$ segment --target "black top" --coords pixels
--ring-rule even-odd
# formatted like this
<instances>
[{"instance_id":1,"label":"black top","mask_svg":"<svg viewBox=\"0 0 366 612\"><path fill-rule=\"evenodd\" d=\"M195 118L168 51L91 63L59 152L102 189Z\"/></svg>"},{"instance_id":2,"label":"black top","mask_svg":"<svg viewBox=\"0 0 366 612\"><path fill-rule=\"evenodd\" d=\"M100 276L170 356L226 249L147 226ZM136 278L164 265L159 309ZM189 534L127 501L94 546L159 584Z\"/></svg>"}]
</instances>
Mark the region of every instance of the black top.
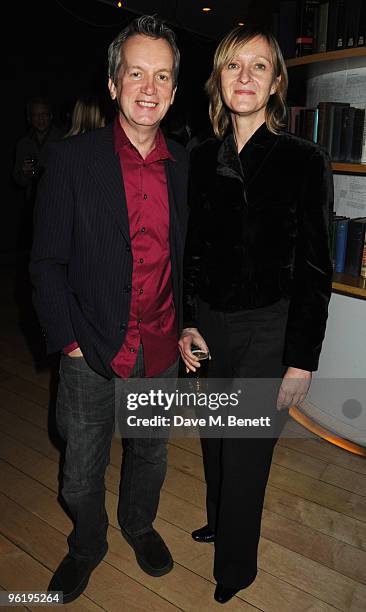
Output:
<instances>
[{"instance_id":1,"label":"black top","mask_svg":"<svg viewBox=\"0 0 366 612\"><path fill-rule=\"evenodd\" d=\"M287 133L272 134L263 123L238 154L232 132L222 142L212 138L199 145L192 153L189 198L191 210L185 257L185 274L184 316L186 327L197 326L196 296L199 296L215 310L224 311L261 308L288 296L290 304L283 364L308 370L316 370L326 324L328 304L331 292L332 266L329 245L329 232L333 198L333 182L331 168L327 153L316 145Z\"/></svg>"}]
</instances>

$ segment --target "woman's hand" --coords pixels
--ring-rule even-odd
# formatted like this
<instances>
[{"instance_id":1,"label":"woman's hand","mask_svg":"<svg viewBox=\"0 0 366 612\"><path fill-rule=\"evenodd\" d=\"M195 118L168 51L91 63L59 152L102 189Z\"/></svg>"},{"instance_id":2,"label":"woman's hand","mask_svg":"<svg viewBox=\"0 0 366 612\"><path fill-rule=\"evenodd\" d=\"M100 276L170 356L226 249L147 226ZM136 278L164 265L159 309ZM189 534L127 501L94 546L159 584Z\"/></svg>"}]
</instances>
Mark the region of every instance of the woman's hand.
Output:
<instances>
[{"instance_id":1,"label":"woman's hand","mask_svg":"<svg viewBox=\"0 0 366 612\"><path fill-rule=\"evenodd\" d=\"M190 371L195 372L197 367L201 367L199 361L191 351L191 347L193 344L209 354L209 350L207 345L203 338L199 333L197 328L185 328L182 332L179 342L179 349L183 360L186 366L186 370L187 374Z\"/></svg>"},{"instance_id":2,"label":"woman's hand","mask_svg":"<svg viewBox=\"0 0 366 612\"><path fill-rule=\"evenodd\" d=\"M277 409L279 410L289 408L294 405L297 405L304 401L308 392L310 385L312 376L312 372L292 367L289 367L284 375L277 399Z\"/></svg>"}]
</instances>

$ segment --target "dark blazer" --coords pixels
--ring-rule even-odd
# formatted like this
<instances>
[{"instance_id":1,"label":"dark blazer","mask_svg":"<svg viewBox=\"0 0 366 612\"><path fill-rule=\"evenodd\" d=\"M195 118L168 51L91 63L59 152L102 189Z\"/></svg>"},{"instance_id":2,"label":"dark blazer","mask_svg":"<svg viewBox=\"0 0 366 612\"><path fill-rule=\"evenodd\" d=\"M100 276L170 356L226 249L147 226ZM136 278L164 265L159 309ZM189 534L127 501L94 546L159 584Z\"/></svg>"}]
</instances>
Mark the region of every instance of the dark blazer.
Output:
<instances>
[{"instance_id":1,"label":"dark blazer","mask_svg":"<svg viewBox=\"0 0 366 612\"><path fill-rule=\"evenodd\" d=\"M114 151L112 125L66 140L53 146L45 173L40 183L35 215L34 240L30 268L31 278L34 288L34 303L46 339L48 352L58 351L74 341L78 342L88 363L94 370L107 377L113 376L110 363L123 344L128 327L131 295L132 261L128 214L119 157ZM169 236L171 255L173 295L180 327L182 319L182 263L188 213L186 202L186 191L188 167L186 150L180 145L167 139L167 145L175 160L165 162L168 185L170 216Z\"/></svg>"},{"instance_id":2,"label":"dark blazer","mask_svg":"<svg viewBox=\"0 0 366 612\"><path fill-rule=\"evenodd\" d=\"M284 298L290 298L290 303L284 354L284 365L312 371L317 369L319 355L325 331L328 304L331 292L332 268L329 245L329 230L333 199L333 182L331 168L327 153L317 145L286 133L274 136L263 123L238 155L233 135L229 134L222 142L212 138L205 141L193 151L191 158L191 176L189 197L191 212L185 258L185 327L197 326L197 295L217 311L231 311L264 307Z\"/></svg>"}]
</instances>

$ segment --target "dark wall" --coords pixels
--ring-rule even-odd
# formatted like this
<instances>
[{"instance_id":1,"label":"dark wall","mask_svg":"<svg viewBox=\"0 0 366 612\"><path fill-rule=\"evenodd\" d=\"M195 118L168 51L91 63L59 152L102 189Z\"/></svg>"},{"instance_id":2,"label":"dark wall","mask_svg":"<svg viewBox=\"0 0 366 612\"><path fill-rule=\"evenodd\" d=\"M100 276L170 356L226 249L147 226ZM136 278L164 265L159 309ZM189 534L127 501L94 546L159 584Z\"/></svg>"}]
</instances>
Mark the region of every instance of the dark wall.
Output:
<instances>
[{"instance_id":1,"label":"dark wall","mask_svg":"<svg viewBox=\"0 0 366 612\"><path fill-rule=\"evenodd\" d=\"M10 251L15 247L17 218L21 209L24 193L13 182L11 177L14 159L15 143L27 130L25 111L26 102L30 97L40 95L49 97L53 106L55 121L59 125L63 123L67 109L71 108L79 93L88 87L93 87L105 91L105 47L119 29L118 19L112 27L97 27L80 21L68 13L54 0L48 2L36 0L31 3L12 4L7 7L8 16L3 26L2 41L3 90L2 101L2 115L4 119L2 129L4 156L3 166L2 219L0 234L0 251ZM110 17L106 17L106 23L113 23Z\"/></svg>"},{"instance_id":2,"label":"dark wall","mask_svg":"<svg viewBox=\"0 0 366 612\"><path fill-rule=\"evenodd\" d=\"M65 123L67 116L79 94L91 89L99 93L110 113L112 112L107 89L106 60L108 46L118 32L135 16L94 0L63 1L51 0L33 0L33 3L11 4L7 6L7 18L3 21L2 48L3 84L2 107L3 124L2 131L4 158L3 164L2 219L0 234L0 252L4 254L15 249L17 220L23 199L23 193L11 179L16 141L27 131L25 104L30 97L40 95L49 97L53 106L55 122L60 125ZM214 44L196 35L177 30L177 39L182 52L182 69L175 106L185 113L193 115L193 120L198 126L206 121L206 99L203 93L203 85L209 73Z\"/></svg>"}]
</instances>

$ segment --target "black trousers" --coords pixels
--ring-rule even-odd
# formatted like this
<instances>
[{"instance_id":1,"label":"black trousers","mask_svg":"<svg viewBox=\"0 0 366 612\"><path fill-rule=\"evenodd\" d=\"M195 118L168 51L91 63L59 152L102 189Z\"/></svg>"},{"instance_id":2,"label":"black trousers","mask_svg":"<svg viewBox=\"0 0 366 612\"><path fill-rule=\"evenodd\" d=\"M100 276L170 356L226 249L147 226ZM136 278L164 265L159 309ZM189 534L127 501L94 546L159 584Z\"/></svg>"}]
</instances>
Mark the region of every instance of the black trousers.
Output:
<instances>
[{"instance_id":1,"label":"black trousers","mask_svg":"<svg viewBox=\"0 0 366 612\"><path fill-rule=\"evenodd\" d=\"M253 582L257 573L257 555L264 498L274 448L278 438L223 438L201 438L205 476L207 487L207 514L209 527L216 533L215 544L214 577L219 582L234 589L244 588ZM209 346L211 357L208 376L214 378L279 378L279 383L286 370L282 363L282 359L289 301L282 300L268 307L231 313L213 312L205 302L199 302L199 330ZM271 418L278 436L288 417L288 410L277 412L274 400Z\"/></svg>"}]
</instances>

